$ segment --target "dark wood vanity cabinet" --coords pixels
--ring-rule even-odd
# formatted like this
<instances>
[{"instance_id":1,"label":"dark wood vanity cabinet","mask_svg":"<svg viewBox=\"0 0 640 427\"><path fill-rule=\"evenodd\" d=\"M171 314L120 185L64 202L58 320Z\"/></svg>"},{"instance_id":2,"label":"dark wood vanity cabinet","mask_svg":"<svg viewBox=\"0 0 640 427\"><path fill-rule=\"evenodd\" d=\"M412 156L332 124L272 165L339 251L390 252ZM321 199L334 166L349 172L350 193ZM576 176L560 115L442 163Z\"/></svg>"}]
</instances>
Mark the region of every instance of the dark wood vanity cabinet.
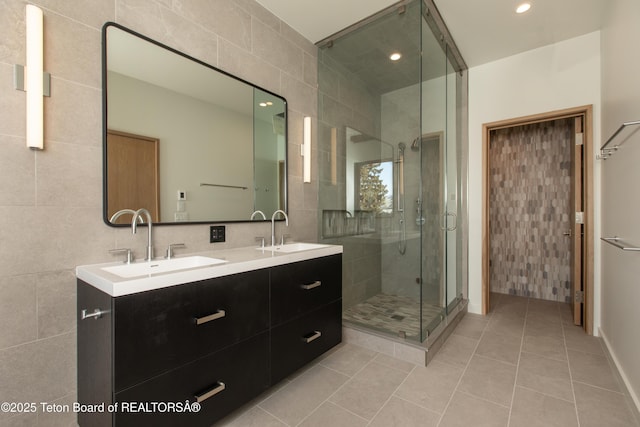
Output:
<instances>
[{"instance_id":1,"label":"dark wood vanity cabinet","mask_svg":"<svg viewBox=\"0 0 640 427\"><path fill-rule=\"evenodd\" d=\"M114 329L119 332L114 335L114 389L118 392L154 376L219 350L269 329L269 271L265 269L156 290L114 298Z\"/></svg>"},{"instance_id":2,"label":"dark wood vanity cabinet","mask_svg":"<svg viewBox=\"0 0 640 427\"><path fill-rule=\"evenodd\" d=\"M333 255L290 264L113 298L78 278L78 401L82 404L96 405L105 404L105 410L77 414L79 426L208 426L337 344L341 341L341 255ZM189 402L193 405L198 399L201 403L199 412L164 410L166 406L149 406ZM82 310L93 314L97 308L103 313L97 318L82 319ZM117 412L108 411L109 405L117 405Z\"/></svg>"},{"instance_id":3,"label":"dark wood vanity cabinet","mask_svg":"<svg viewBox=\"0 0 640 427\"><path fill-rule=\"evenodd\" d=\"M341 311L342 271L341 255L328 256L272 268L271 275L271 381L276 383L339 343L342 335Z\"/></svg>"}]
</instances>

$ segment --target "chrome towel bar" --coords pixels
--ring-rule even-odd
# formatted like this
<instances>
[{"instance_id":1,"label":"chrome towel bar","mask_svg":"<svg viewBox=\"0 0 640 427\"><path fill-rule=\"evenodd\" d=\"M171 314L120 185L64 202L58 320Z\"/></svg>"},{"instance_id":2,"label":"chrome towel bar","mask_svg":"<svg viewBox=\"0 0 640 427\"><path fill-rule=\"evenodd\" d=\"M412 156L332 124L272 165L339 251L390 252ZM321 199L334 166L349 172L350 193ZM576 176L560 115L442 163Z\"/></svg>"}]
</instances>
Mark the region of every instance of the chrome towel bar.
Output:
<instances>
[{"instance_id":1,"label":"chrome towel bar","mask_svg":"<svg viewBox=\"0 0 640 427\"><path fill-rule=\"evenodd\" d=\"M612 237L603 237L600 239L612 245L625 251L640 251L640 247L632 246L624 242L619 238L616 236Z\"/></svg>"},{"instance_id":2,"label":"chrome towel bar","mask_svg":"<svg viewBox=\"0 0 640 427\"><path fill-rule=\"evenodd\" d=\"M599 159L605 160L618 150L619 145L615 145L610 148L608 146L626 127L640 125L640 120L636 121L632 121L623 123L604 144L600 149L600 154L596 157Z\"/></svg>"},{"instance_id":3,"label":"chrome towel bar","mask_svg":"<svg viewBox=\"0 0 640 427\"><path fill-rule=\"evenodd\" d=\"M245 186L225 185L221 184L201 183L200 183L200 186L206 186L219 187L226 188L239 189L246 190L249 188Z\"/></svg>"}]
</instances>

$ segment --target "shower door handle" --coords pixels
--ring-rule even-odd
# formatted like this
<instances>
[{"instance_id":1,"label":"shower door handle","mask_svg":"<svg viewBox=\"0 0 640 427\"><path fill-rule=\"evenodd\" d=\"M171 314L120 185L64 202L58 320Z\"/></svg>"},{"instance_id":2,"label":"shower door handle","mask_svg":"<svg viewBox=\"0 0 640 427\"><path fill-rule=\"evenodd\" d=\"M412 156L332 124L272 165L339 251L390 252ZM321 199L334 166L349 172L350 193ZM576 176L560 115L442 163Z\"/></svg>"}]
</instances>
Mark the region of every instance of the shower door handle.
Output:
<instances>
[{"instance_id":1,"label":"shower door handle","mask_svg":"<svg viewBox=\"0 0 640 427\"><path fill-rule=\"evenodd\" d=\"M442 217L444 220L442 224L441 222L441 229L444 231L453 231L457 229L457 215L456 213L447 211L448 212L443 213ZM448 218L449 216L453 217L453 226L449 228L448 222Z\"/></svg>"},{"instance_id":2,"label":"shower door handle","mask_svg":"<svg viewBox=\"0 0 640 427\"><path fill-rule=\"evenodd\" d=\"M455 231L457 228L457 214L453 212L447 212L447 216L449 216L453 217L453 225L451 228L447 227L447 231Z\"/></svg>"}]
</instances>

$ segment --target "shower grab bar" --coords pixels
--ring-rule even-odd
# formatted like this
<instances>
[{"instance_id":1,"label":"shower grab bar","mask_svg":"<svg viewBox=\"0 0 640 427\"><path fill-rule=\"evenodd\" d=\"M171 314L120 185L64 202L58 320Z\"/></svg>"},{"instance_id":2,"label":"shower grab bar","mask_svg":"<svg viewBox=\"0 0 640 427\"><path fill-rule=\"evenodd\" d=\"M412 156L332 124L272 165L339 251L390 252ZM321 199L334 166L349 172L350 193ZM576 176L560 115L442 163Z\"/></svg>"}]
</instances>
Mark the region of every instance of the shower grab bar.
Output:
<instances>
[{"instance_id":1,"label":"shower grab bar","mask_svg":"<svg viewBox=\"0 0 640 427\"><path fill-rule=\"evenodd\" d=\"M640 247L632 246L624 242L619 238L616 236L612 237L601 237L601 241L602 240L616 247L625 251L640 251Z\"/></svg>"},{"instance_id":2,"label":"shower grab bar","mask_svg":"<svg viewBox=\"0 0 640 427\"><path fill-rule=\"evenodd\" d=\"M246 190L249 188L245 186L243 186L225 185L221 184L201 183L200 182L200 186L206 186L219 187L226 188L239 189Z\"/></svg>"}]
</instances>

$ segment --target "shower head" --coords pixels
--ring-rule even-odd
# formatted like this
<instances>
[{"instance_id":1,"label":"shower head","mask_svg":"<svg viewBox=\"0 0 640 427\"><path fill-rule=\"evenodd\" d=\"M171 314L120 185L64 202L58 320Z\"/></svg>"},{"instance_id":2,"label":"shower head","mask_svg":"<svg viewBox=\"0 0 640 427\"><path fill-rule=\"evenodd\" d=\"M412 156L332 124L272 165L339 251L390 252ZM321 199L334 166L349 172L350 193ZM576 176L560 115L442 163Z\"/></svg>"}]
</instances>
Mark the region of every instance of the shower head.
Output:
<instances>
[{"instance_id":1,"label":"shower head","mask_svg":"<svg viewBox=\"0 0 640 427\"><path fill-rule=\"evenodd\" d=\"M400 142L398 145L398 149L402 151L404 151L406 147L406 144L404 142Z\"/></svg>"},{"instance_id":2,"label":"shower head","mask_svg":"<svg viewBox=\"0 0 640 427\"><path fill-rule=\"evenodd\" d=\"M422 137L416 137L418 138L414 139L411 145L411 150L414 151L419 151L422 140Z\"/></svg>"}]
</instances>

